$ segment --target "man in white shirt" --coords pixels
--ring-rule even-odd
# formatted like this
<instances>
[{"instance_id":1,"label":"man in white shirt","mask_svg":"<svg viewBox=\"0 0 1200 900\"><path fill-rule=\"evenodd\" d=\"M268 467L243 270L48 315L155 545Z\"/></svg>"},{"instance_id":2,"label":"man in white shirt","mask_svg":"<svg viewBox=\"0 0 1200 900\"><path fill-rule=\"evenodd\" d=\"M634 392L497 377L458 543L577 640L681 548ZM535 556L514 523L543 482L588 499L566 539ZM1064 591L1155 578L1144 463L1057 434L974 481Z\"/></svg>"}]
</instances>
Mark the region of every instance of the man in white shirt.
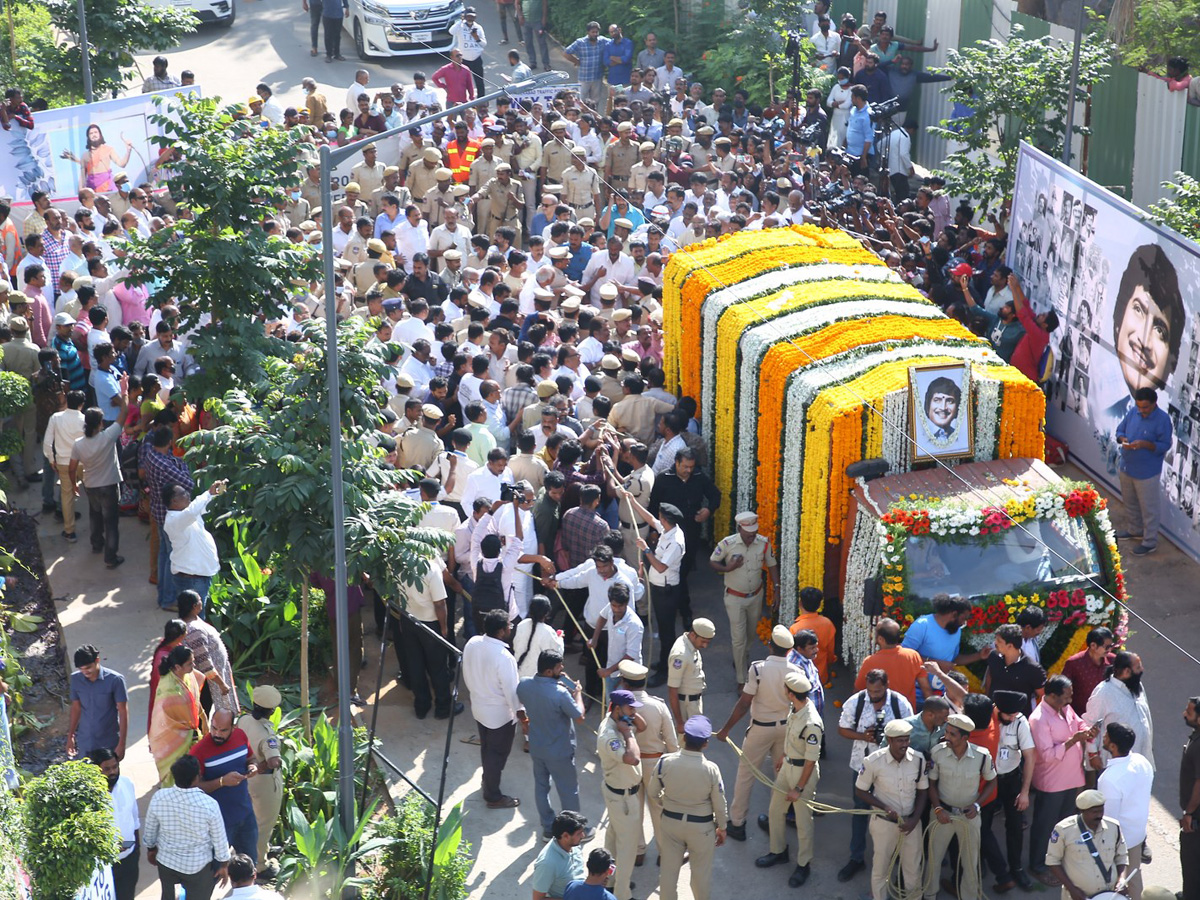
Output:
<instances>
[{"instance_id":1,"label":"man in white shirt","mask_svg":"<svg viewBox=\"0 0 1200 900\"><path fill-rule=\"evenodd\" d=\"M635 266L631 257L623 252L624 245L621 239L614 236L607 240L607 253L593 253L580 278L581 287L590 292L590 300L595 307L602 306L600 290L604 284L628 285L634 283L636 279Z\"/></svg>"},{"instance_id":2,"label":"man in white shirt","mask_svg":"<svg viewBox=\"0 0 1200 900\"><path fill-rule=\"evenodd\" d=\"M507 644L511 636L511 627L506 610L492 610L483 617L484 634L472 637L465 645L462 658L462 675L471 697L471 710L479 731L482 774L482 795L489 808L513 808L520 802L503 794L501 787L501 776L513 744L517 721L521 722L523 731L527 728L527 719L523 705L517 698L516 689L519 679L516 661Z\"/></svg>"},{"instance_id":3,"label":"man in white shirt","mask_svg":"<svg viewBox=\"0 0 1200 900\"><path fill-rule=\"evenodd\" d=\"M1103 746L1109 757L1107 764L1099 777L1097 787L1104 797L1104 815L1118 821L1129 853L1129 871L1138 869L1128 883L1130 900L1141 900L1143 881L1140 871L1147 830L1154 769L1147 757L1132 750L1136 739L1135 731L1126 724L1115 722L1106 727L1103 734Z\"/></svg>"},{"instance_id":4,"label":"man in white shirt","mask_svg":"<svg viewBox=\"0 0 1200 900\"><path fill-rule=\"evenodd\" d=\"M120 774L119 762L113 749L109 748L93 749L88 755L89 759L100 768L108 783L115 822L120 835L121 844L117 861L112 867L116 900L133 900L136 893L139 870L140 847L139 843L141 823L138 810L136 789L129 777Z\"/></svg>"},{"instance_id":5,"label":"man in white shirt","mask_svg":"<svg viewBox=\"0 0 1200 900\"><path fill-rule=\"evenodd\" d=\"M1113 723L1122 723L1133 729L1136 737L1132 750L1142 755L1154 766L1153 741L1153 722L1146 692L1142 682L1143 667L1140 655L1120 650L1114 655L1110 675L1097 686L1088 699L1084 718L1087 722L1101 725L1101 731L1094 743L1090 742L1086 751L1088 765L1095 771L1102 771L1108 758L1102 735L1106 726Z\"/></svg>"},{"instance_id":6,"label":"man in white shirt","mask_svg":"<svg viewBox=\"0 0 1200 900\"><path fill-rule=\"evenodd\" d=\"M664 65L656 69L656 85L658 90L673 91L676 79L683 76L682 70L674 66L675 58L675 51L667 50L664 55L665 59Z\"/></svg>"},{"instance_id":7,"label":"man in white shirt","mask_svg":"<svg viewBox=\"0 0 1200 900\"><path fill-rule=\"evenodd\" d=\"M627 489L621 487L618 491L622 505L628 503L642 520L660 535L656 548L652 552L642 534L637 535L636 542L646 566L647 579L652 587L653 617L658 629L660 644L658 661L650 685L656 687L666 682L668 658L676 639L675 622L679 612L681 566L685 550L685 540L681 527L684 515L676 505L668 503L660 504L658 517L653 516Z\"/></svg>"},{"instance_id":8,"label":"man in white shirt","mask_svg":"<svg viewBox=\"0 0 1200 900\"><path fill-rule=\"evenodd\" d=\"M476 498L481 497L490 500L492 509L497 509L500 503L501 484L514 484L514 479L507 466L508 453L501 448L494 448L488 455L487 462L468 477L463 489L461 503L464 510L471 510Z\"/></svg>"},{"instance_id":9,"label":"man in white shirt","mask_svg":"<svg viewBox=\"0 0 1200 900\"><path fill-rule=\"evenodd\" d=\"M224 492L227 482L223 480L212 483L210 489L192 500L185 489L176 483L163 488L167 510L163 526L164 531L170 539L170 561L173 587L178 591L193 590L204 600L207 596L212 578L219 570L220 563L215 541L205 528L203 516L212 498Z\"/></svg>"},{"instance_id":10,"label":"man in white shirt","mask_svg":"<svg viewBox=\"0 0 1200 900\"><path fill-rule=\"evenodd\" d=\"M364 69L360 69L356 71L354 81L347 90L345 108L353 111L358 109L358 97L361 95L369 96L366 86L369 82L370 75L368 71Z\"/></svg>"},{"instance_id":11,"label":"man in white shirt","mask_svg":"<svg viewBox=\"0 0 1200 900\"><path fill-rule=\"evenodd\" d=\"M439 556L424 561L425 570L419 585L403 585L407 611L423 628L406 619L401 629L397 652L404 660L405 672L409 675L414 701L414 711L418 719L425 719L432 707L436 718L443 719L462 711L464 705L454 700L451 691L447 651L443 642L451 637L446 604L447 593L443 578L445 566Z\"/></svg>"},{"instance_id":12,"label":"man in white shirt","mask_svg":"<svg viewBox=\"0 0 1200 900\"><path fill-rule=\"evenodd\" d=\"M1030 793L1037 755L1030 725L1022 711L1028 702L1028 696L1018 691L996 690L991 693L996 709L1000 731L995 761L998 789L997 800L985 806L982 812L982 853L996 877L995 893L1004 893L1019 885L1027 892L1033 889L1032 880L1022 867L1021 855L1024 841L1023 813L1030 805ZM992 831L991 822L1001 810L1004 816L1004 852Z\"/></svg>"},{"instance_id":13,"label":"man in white shirt","mask_svg":"<svg viewBox=\"0 0 1200 900\"><path fill-rule=\"evenodd\" d=\"M257 884L258 871L253 859L246 854L234 853L229 864L229 876L232 889L224 900L282 900L281 895L275 891L264 888Z\"/></svg>"}]
</instances>

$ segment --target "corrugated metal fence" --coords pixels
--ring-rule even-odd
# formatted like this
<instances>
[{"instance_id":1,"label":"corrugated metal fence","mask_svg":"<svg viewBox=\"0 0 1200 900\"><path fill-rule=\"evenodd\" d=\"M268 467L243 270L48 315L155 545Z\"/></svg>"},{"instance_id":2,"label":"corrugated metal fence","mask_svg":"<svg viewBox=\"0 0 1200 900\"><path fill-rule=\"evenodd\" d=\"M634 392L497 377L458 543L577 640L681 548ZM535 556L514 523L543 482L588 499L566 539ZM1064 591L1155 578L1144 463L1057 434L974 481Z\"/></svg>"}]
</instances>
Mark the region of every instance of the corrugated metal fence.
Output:
<instances>
[{"instance_id":1,"label":"corrugated metal fence","mask_svg":"<svg viewBox=\"0 0 1200 900\"><path fill-rule=\"evenodd\" d=\"M1200 178L1200 108L1187 106L1185 92L1169 92L1164 81L1115 63L1108 79L1093 90L1090 108L1091 136L1085 141L1075 139L1074 165L1084 168L1089 177L1144 208L1167 194L1160 185L1180 170ZM932 67L945 63L948 49L967 46L977 41L1007 37L1013 24L1022 24L1026 37L1052 36L1059 41L1073 41L1073 31L1018 12L1014 0L869 0L864 5L864 19L878 9L886 11L898 34L922 41L928 47L936 39L940 47L936 52L916 55L917 66ZM926 128L948 117L951 106L937 84L922 86L916 113L920 126L916 142L916 161L934 165L951 151L949 143L929 134ZM1076 121L1081 124L1088 111L1080 107Z\"/></svg>"}]
</instances>

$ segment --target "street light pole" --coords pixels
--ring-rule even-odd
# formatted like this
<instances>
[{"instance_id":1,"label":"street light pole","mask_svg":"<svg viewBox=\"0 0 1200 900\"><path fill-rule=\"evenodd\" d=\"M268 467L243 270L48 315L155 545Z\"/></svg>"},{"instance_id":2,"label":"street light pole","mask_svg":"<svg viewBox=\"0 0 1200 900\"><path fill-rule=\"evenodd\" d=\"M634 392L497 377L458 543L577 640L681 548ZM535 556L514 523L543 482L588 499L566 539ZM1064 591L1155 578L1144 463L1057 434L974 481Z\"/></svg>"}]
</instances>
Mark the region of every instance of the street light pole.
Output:
<instances>
[{"instance_id":1,"label":"street light pole","mask_svg":"<svg viewBox=\"0 0 1200 900\"><path fill-rule=\"evenodd\" d=\"M1071 162L1072 148L1073 119L1080 64L1081 47L1085 14L1084 7L1084 0L1078 0L1079 8L1074 37L1074 44L1071 69L1069 79L1068 93L1066 113L1066 131L1064 137L1064 145L1062 159L1063 163L1069 166Z\"/></svg>"},{"instance_id":2,"label":"street light pole","mask_svg":"<svg viewBox=\"0 0 1200 900\"><path fill-rule=\"evenodd\" d=\"M342 439L333 240L332 178L335 166L361 151L355 144L334 148L327 144L320 148L322 244L325 289L327 386L329 397L334 547L335 624L337 645L338 719L339 768L337 793L341 819L347 834L353 834L356 825L354 805L353 730L350 703L350 677L345 530L345 508L342 475ZM501 97L568 81L570 77L562 71L545 72L473 100L372 136L371 142L392 137Z\"/></svg>"},{"instance_id":3,"label":"street light pole","mask_svg":"<svg viewBox=\"0 0 1200 900\"><path fill-rule=\"evenodd\" d=\"M79 22L79 32L82 66L82 75L84 87L85 103L93 103L93 91L86 18L85 0L77 0L77 11Z\"/></svg>"}]
</instances>

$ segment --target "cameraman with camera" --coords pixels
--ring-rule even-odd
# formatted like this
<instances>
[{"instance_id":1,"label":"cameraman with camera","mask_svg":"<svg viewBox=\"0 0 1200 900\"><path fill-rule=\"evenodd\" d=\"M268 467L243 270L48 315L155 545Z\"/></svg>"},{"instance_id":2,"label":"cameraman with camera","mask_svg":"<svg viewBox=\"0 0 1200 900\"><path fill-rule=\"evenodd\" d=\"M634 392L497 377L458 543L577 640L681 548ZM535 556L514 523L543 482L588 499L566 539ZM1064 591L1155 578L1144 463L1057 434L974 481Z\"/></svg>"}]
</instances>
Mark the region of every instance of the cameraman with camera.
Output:
<instances>
[{"instance_id":1,"label":"cameraman with camera","mask_svg":"<svg viewBox=\"0 0 1200 900\"><path fill-rule=\"evenodd\" d=\"M914 715L908 698L889 688L887 672L881 669L873 669L866 673L866 688L849 697L843 705L837 734L853 742L850 759L850 767L856 778L862 766L864 758L884 744L884 730L888 722ZM838 882L848 882L865 864L867 820L862 816L854 816L852 823L852 832L849 861L838 873ZM868 808L855 794L855 808Z\"/></svg>"}]
</instances>

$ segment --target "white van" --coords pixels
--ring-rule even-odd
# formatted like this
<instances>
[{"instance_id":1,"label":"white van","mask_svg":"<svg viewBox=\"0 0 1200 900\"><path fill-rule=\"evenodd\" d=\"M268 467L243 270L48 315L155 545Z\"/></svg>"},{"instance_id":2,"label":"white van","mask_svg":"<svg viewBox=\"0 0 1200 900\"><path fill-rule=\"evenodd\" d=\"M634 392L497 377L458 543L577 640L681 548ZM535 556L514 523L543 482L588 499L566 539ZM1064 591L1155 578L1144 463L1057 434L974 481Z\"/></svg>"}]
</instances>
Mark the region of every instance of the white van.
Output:
<instances>
[{"instance_id":1,"label":"white van","mask_svg":"<svg viewBox=\"0 0 1200 900\"><path fill-rule=\"evenodd\" d=\"M447 52L454 42L448 30L461 16L465 5L463 0L349 0L350 15L345 23L353 38L357 55L361 59Z\"/></svg>"},{"instance_id":2,"label":"white van","mask_svg":"<svg viewBox=\"0 0 1200 900\"><path fill-rule=\"evenodd\" d=\"M150 4L156 6L171 7L177 10L192 12L201 24L213 24L225 28L231 27L236 18L236 0L149 0Z\"/></svg>"}]
</instances>

